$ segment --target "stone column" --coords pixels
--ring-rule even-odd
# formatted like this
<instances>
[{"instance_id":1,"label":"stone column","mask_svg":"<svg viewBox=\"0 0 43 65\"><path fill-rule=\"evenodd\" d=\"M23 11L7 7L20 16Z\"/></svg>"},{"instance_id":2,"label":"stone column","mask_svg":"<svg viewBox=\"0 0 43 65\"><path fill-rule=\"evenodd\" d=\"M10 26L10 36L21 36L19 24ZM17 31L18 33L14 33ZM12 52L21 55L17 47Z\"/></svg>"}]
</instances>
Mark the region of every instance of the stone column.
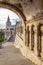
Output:
<instances>
[{"instance_id":1,"label":"stone column","mask_svg":"<svg viewBox=\"0 0 43 65\"><path fill-rule=\"evenodd\" d=\"M43 34L41 37L41 47L42 45L41 54L42 59L43 57Z\"/></svg>"},{"instance_id":2,"label":"stone column","mask_svg":"<svg viewBox=\"0 0 43 65\"><path fill-rule=\"evenodd\" d=\"M43 23L41 26L41 56L43 59Z\"/></svg>"},{"instance_id":3,"label":"stone column","mask_svg":"<svg viewBox=\"0 0 43 65\"><path fill-rule=\"evenodd\" d=\"M34 51L36 55L40 57L41 49L41 42L40 44L41 38L39 34L40 33L39 30L39 25L36 25L35 32L35 44Z\"/></svg>"},{"instance_id":4,"label":"stone column","mask_svg":"<svg viewBox=\"0 0 43 65\"><path fill-rule=\"evenodd\" d=\"M30 31L30 41L29 45L30 51L31 49L31 24L29 29Z\"/></svg>"},{"instance_id":5,"label":"stone column","mask_svg":"<svg viewBox=\"0 0 43 65\"><path fill-rule=\"evenodd\" d=\"M34 25L32 25L31 28L31 50L34 50L34 32L35 34L34 29Z\"/></svg>"},{"instance_id":6,"label":"stone column","mask_svg":"<svg viewBox=\"0 0 43 65\"><path fill-rule=\"evenodd\" d=\"M30 44L29 40L30 42L29 36L30 38L29 33L30 33L29 30L29 26L27 26L26 33L26 44L29 48L29 42Z\"/></svg>"},{"instance_id":7,"label":"stone column","mask_svg":"<svg viewBox=\"0 0 43 65\"><path fill-rule=\"evenodd\" d=\"M35 39L34 50L35 54L38 55L38 49L39 43L38 38L39 40L38 35L38 29L36 24L35 26Z\"/></svg>"}]
</instances>

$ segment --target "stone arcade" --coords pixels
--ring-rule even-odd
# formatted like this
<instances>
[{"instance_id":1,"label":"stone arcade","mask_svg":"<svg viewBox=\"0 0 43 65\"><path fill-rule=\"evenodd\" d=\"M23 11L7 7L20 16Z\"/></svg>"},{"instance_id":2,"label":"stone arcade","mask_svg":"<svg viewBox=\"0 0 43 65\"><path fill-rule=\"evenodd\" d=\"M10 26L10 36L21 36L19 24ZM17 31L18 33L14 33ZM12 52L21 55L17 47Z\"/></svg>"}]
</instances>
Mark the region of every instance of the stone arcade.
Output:
<instances>
[{"instance_id":1,"label":"stone arcade","mask_svg":"<svg viewBox=\"0 0 43 65\"><path fill-rule=\"evenodd\" d=\"M24 31L23 31L23 27L22 24L20 25L20 23L18 25L16 25L17 30L19 30L19 32L18 31L16 31L16 35L17 37L16 37L17 40L15 41L16 43L19 42L19 46L20 46L21 52L23 53L23 55L25 55L26 58L28 58L37 64L38 63L39 65L41 65L41 62L42 62L42 65L43 65L43 12L40 13L38 13L38 15L35 16L32 20L26 21L26 27L25 27L26 29L25 29L25 46L23 40L24 40L24 36L22 36ZM21 31L19 29L21 25L22 27L21 30L22 30L22 34ZM17 39L17 38L19 38ZM19 25L20 25L20 26ZM19 28L18 28L19 27ZM19 39L19 40L18 40ZM36 58L35 58L36 57Z\"/></svg>"},{"instance_id":2,"label":"stone arcade","mask_svg":"<svg viewBox=\"0 0 43 65\"><path fill-rule=\"evenodd\" d=\"M43 65L43 0L0 0L0 7L8 8L9 9L16 13L20 18L21 18L22 22L17 24L16 27L16 33L15 42L15 46L19 47L22 53L25 57L29 59L33 62L38 65Z\"/></svg>"}]
</instances>

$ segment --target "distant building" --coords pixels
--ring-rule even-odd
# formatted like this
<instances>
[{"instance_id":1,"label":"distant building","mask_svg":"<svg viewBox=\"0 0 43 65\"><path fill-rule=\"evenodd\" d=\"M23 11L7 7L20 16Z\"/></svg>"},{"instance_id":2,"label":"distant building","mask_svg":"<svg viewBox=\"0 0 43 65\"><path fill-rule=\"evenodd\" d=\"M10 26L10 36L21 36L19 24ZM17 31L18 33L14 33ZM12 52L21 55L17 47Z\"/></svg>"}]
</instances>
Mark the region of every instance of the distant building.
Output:
<instances>
[{"instance_id":1,"label":"distant building","mask_svg":"<svg viewBox=\"0 0 43 65\"><path fill-rule=\"evenodd\" d=\"M9 16L8 17L6 24L6 29L9 30L10 30L11 26L11 24Z\"/></svg>"},{"instance_id":2,"label":"distant building","mask_svg":"<svg viewBox=\"0 0 43 65\"><path fill-rule=\"evenodd\" d=\"M7 30L12 33L14 30L14 25L12 25L10 20L9 15L6 23L6 30Z\"/></svg>"},{"instance_id":3,"label":"distant building","mask_svg":"<svg viewBox=\"0 0 43 65\"><path fill-rule=\"evenodd\" d=\"M14 35L15 31L15 25L12 25L10 20L9 15L6 23L5 35L5 39L8 38L12 35Z\"/></svg>"}]
</instances>

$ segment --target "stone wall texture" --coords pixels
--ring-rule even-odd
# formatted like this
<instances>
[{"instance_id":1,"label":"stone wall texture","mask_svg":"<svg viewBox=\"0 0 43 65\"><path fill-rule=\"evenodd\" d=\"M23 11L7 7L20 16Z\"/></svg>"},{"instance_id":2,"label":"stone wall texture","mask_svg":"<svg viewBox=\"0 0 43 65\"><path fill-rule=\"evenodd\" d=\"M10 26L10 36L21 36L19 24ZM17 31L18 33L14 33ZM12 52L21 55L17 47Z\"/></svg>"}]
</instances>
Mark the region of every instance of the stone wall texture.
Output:
<instances>
[{"instance_id":1,"label":"stone wall texture","mask_svg":"<svg viewBox=\"0 0 43 65\"><path fill-rule=\"evenodd\" d=\"M43 0L0 0L0 7L9 9L10 10L11 10L17 14L21 19L21 25L20 23L16 25L16 29L15 42L14 41L15 44L14 45L19 48L20 48L21 51L24 56L32 61L36 64L39 65L43 65ZM18 33L17 28L19 31ZM19 26L20 24L21 28ZM17 27L18 25L18 28Z\"/></svg>"}]
</instances>

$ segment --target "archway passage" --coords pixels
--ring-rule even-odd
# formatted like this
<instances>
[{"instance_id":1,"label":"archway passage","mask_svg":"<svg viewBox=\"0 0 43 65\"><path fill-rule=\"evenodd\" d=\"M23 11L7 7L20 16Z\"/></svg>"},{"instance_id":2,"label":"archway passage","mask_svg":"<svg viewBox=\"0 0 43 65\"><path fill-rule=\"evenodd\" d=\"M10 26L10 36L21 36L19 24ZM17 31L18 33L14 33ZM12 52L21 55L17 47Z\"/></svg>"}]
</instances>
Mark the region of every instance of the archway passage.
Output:
<instances>
[{"instance_id":1,"label":"archway passage","mask_svg":"<svg viewBox=\"0 0 43 65\"><path fill-rule=\"evenodd\" d=\"M26 18L23 12L23 9L20 3L17 4L13 4L9 3L2 1L4 2L0 2L0 7L5 8L6 8L13 11L14 12L24 21L26 21Z\"/></svg>"},{"instance_id":2,"label":"archway passage","mask_svg":"<svg viewBox=\"0 0 43 65\"><path fill-rule=\"evenodd\" d=\"M31 65L36 65L29 60L26 60L25 57L23 57L18 48L15 48L14 44L13 44L14 42L11 42L12 39L12 35L8 41L9 41L3 44L2 45L3 48L0 49L0 55L1 55L1 58L0 58L0 65L6 65L7 64L7 65L22 65L23 64L23 65L28 65L31 64ZM11 27L11 22L10 21L9 15L7 19L6 26L8 28L6 30L7 33L6 34L8 33L9 34L9 31L12 30L12 28L9 29L9 27ZM10 35L13 33L11 32ZM19 27L19 29L21 28ZM21 23L19 22L21 24ZM2 13L1 13L2 14ZM5 15L5 14L4 15ZM2 18L3 19L3 18ZM22 27L21 27L22 28ZM21 33L22 33L22 32ZM7 36L8 36L8 35ZM9 42L10 41L10 42ZM2 50L1 50L2 49Z\"/></svg>"},{"instance_id":3,"label":"archway passage","mask_svg":"<svg viewBox=\"0 0 43 65\"><path fill-rule=\"evenodd\" d=\"M0 8L0 29L2 29L5 33L5 39L7 34L8 38L10 37L8 36L14 35L15 31L15 27L16 23L17 22L21 22L21 20L18 16L18 14L17 16L15 12L14 14L14 12L4 8ZM17 21L17 20L18 20L19 21Z\"/></svg>"}]
</instances>

